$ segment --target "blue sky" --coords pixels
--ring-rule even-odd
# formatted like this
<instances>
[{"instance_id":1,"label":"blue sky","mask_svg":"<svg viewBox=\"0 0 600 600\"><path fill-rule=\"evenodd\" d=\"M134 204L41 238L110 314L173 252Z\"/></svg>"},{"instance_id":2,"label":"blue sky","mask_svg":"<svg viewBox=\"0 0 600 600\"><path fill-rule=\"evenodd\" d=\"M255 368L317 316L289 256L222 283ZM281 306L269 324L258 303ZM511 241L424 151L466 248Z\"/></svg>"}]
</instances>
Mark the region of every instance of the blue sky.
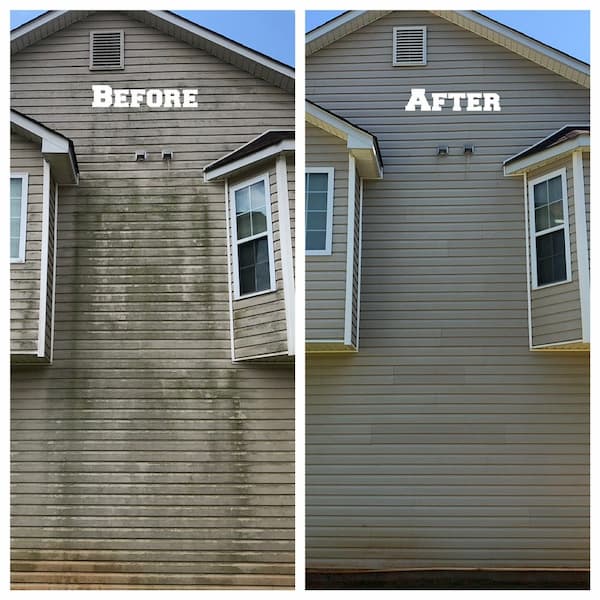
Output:
<instances>
[{"instance_id":1,"label":"blue sky","mask_svg":"<svg viewBox=\"0 0 600 600\"><path fill-rule=\"evenodd\" d=\"M555 48L586 62L590 62L590 11L539 11L479 11L483 14ZM342 11L307 11L306 18L306 27L308 31L344 12Z\"/></svg>"},{"instance_id":2,"label":"blue sky","mask_svg":"<svg viewBox=\"0 0 600 600\"><path fill-rule=\"evenodd\" d=\"M287 64L294 65L294 11L174 11L184 17ZM588 11L480 11L486 15L586 62L590 61L590 17ZM336 16L343 11L307 11L306 17L307 31ZM35 17L45 11L11 11L11 29Z\"/></svg>"},{"instance_id":3,"label":"blue sky","mask_svg":"<svg viewBox=\"0 0 600 600\"><path fill-rule=\"evenodd\" d=\"M290 65L294 65L294 11L173 11L189 20L228 37L242 44ZM47 11L11 11L11 29L16 27Z\"/></svg>"}]
</instances>

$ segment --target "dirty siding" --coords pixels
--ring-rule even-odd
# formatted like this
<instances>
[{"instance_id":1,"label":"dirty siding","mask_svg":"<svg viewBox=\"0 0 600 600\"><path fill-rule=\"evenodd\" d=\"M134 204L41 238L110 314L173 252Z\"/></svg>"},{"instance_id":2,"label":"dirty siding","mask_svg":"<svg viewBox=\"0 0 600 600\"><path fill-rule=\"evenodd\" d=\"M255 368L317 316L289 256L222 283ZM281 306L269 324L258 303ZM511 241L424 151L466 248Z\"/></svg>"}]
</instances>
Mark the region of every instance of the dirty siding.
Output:
<instances>
[{"instance_id":1,"label":"dirty siding","mask_svg":"<svg viewBox=\"0 0 600 600\"><path fill-rule=\"evenodd\" d=\"M332 255L306 255L306 341L331 341L344 342L344 328L348 201L348 150L345 142L311 125L306 124L306 167L334 167L334 192L332 246Z\"/></svg>"},{"instance_id":2,"label":"dirty siding","mask_svg":"<svg viewBox=\"0 0 600 600\"><path fill-rule=\"evenodd\" d=\"M236 359L246 359L263 355L287 353L287 333L282 271L279 217L275 168L275 162L270 162L264 165L248 170L236 177L230 179L228 183L232 186L251 178L263 175L268 173L270 190L269 194L273 236L276 291L233 301L234 346ZM238 249L232 246L232 259L230 267L233 275L233 253ZM229 238L233 240L232 231Z\"/></svg>"},{"instance_id":3,"label":"dirty siding","mask_svg":"<svg viewBox=\"0 0 600 600\"><path fill-rule=\"evenodd\" d=\"M73 139L81 173L80 186L60 188L54 360L52 367L16 368L12 370L12 584L14 588L117 588L288 587L293 585L294 540L293 371L289 365L231 365L230 349L224 185L202 183L201 168L270 128L291 128L294 123L294 96L187 45L117 13L98 13L14 55L12 66L12 106ZM199 108L173 111L156 109L90 110L92 83L157 88L199 87ZM88 70L89 30L125 28L125 70L101 72ZM139 148L149 151L149 161L138 164L131 159ZM160 160L161 149L172 149L176 156L170 165Z\"/></svg>"},{"instance_id":4,"label":"dirty siding","mask_svg":"<svg viewBox=\"0 0 600 600\"><path fill-rule=\"evenodd\" d=\"M312 355L307 358L307 558L309 567L392 569L430 567L589 567L589 356L585 353L541 353L529 352L524 218L522 178L504 178L501 162L566 124L589 119L589 91L427 12L395 12L347 36L306 59L307 97L378 137L383 156L385 179L364 184L360 353L343 355ZM502 96L502 113L439 112L407 113L403 109L413 86L433 91L495 91ZM428 66L395 69L391 64L393 26L427 25ZM437 158L434 148L441 143L450 144L450 156ZM461 150L464 142L475 143L476 153L468 159Z\"/></svg>"},{"instance_id":5,"label":"dirty siding","mask_svg":"<svg viewBox=\"0 0 600 600\"><path fill-rule=\"evenodd\" d=\"M567 283L533 290L534 283L532 279L531 301L532 341L533 346L555 343L582 340L581 310L577 254L573 178L572 155L568 156L539 169L533 170L528 173L528 182L562 168L566 169L567 179L566 183L567 191L570 250L570 257L572 280Z\"/></svg>"},{"instance_id":6,"label":"dirty siding","mask_svg":"<svg viewBox=\"0 0 600 600\"><path fill-rule=\"evenodd\" d=\"M25 259L25 263L11 263L10 274L11 316L11 353L37 355L38 347L38 340L40 289L40 266L41 254L43 163L39 145L15 134L11 134L11 151L10 166L12 172L28 173L27 217Z\"/></svg>"}]
</instances>

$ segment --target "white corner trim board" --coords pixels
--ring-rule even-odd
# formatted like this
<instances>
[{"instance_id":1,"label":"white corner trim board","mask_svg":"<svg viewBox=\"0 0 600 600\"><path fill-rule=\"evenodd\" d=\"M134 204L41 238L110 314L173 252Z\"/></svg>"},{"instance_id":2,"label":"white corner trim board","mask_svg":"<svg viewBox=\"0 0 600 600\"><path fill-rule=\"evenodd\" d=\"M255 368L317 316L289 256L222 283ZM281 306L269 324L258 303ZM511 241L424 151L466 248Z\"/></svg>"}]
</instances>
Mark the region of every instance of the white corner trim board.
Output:
<instances>
[{"instance_id":1,"label":"white corner trim board","mask_svg":"<svg viewBox=\"0 0 600 600\"><path fill-rule=\"evenodd\" d=\"M289 205L289 192L287 182L287 165L286 158L283 154L277 157L276 166L277 200L278 204L280 241L280 248L282 268L283 289L287 331L288 355L293 355L295 351L295 297L294 274Z\"/></svg>"},{"instance_id":2,"label":"white corner trim board","mask_svg":"<svg viewBox=\"0 0 600 600\"><path fill-rule=\"evenodd\" d=\"M46 312L47 278L48 262L49 228L49 214L50 192L50 164L44 157L43 162L42 212L42 226L41 247L40 270L39 307L38 338L38 349L37 356L43 358L45 354Z\"/></svg>"},{"instance_id":3,"label":"white corner trim board","mask_svg":"<svg viewBox=\"0 0 600 600\"><path fill-rule=\"evenodd\" d=\"M348 176L348 209L346 263L346 286L344 328L344 344L350 346L352 342L351 336L352 328L353 271L354 255L354 227L355 205L355 183L356 169L355 158L350 153L349 157Z\"/></svg>"},{"instance_id":4,"label":"white corner trim board","mask_svg":"<svg viewBox=\"0 0 600 600\"><path fill-rule=\"evenodd\" d=\"M231 225L229 219L230 212L229 207L229 189L228 182L225 181L224 189L225 197L225 216L226 232L227 254L227 273L229 305L229 316L231 356L232 363L236 361L235 354L234 322L233 313L233 291L232 272L233 266L232 259L231 238L230 229Z\"/></svg>"},{"instance_id":5,"label":"white corner trim board","mask_svg":"<svg viewBox=\"0 0 600 600\"><path fill-rule=\"evenodd\" d=\"M573 175L575 226L579 287L580 291L580 300L582 331L582 342L590 342L590 278L588 254L587 223L583 166L583 153L579 149L572 154Z\"/></svg>"}]
</instances>

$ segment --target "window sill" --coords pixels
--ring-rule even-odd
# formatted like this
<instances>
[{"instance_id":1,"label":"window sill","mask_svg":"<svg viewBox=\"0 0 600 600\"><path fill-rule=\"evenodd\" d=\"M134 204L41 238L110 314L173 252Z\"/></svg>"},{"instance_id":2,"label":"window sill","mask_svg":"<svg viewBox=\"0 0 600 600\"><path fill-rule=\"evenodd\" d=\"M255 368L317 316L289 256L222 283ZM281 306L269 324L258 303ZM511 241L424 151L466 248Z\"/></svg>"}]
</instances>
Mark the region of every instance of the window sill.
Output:
<instances>
[{"instance_id":1,"label":"window sill","mask_svg":"<svg viewBox=\"0 0 600 600\"><path fill-rule=\"evenodd\" d=\"M532 291L541 290L562 285L567 284L572 282L572 278L570 278L563 281L555 282L539 286L535 286L531 287Z\"/></svg>"},{"instance_id":2,"label":"window sill","mask_svg":"<svg viewBox=\"0 0 600 600\"><path fill-rule=\"evenodd\" d=\"M269 289L241 296L239 295L234 295L234 301L243 300L256 297L262 295L272 293L277 291L277 287L274 287Z\"/></svg>"}]
</instances>

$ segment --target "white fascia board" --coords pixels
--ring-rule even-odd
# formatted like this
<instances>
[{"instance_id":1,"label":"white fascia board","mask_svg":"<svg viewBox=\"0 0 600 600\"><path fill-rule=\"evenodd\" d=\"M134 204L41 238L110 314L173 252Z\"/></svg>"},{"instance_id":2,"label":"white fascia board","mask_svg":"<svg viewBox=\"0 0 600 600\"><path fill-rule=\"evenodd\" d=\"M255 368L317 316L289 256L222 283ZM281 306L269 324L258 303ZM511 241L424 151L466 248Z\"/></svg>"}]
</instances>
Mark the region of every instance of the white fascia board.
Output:
<instances>
[{"instance_id":1,"label":"white fascia board","mask_svg":"<svg viewBox=\"0 0 600 600\"><path fill-rule=\"evenodd\" d=\"M376 150L374 136L358 128L313 104L306 101L305 106L307 122L339 138L346 142L349 153L355 157L359 164L359 173L365 178L383 178L383 169ZM367 165L363 164L365 160L364 150L368 150L371 164Z\"/></svg>"},{"instance_id":2,"label":"white fascia board","mask_svg":"<svg viewBox=\"0 0 600 600\"><path fill-rule=\"evenodd\" d=\"M590 134L583 134L554 146L526 156L507 165L506 163L514 159L510 158L504 161L504 176L520 175L541 165L546 162L556 159L563 155L569 154L577 150L589 150L590 146Z\"/></svg>"},{"instance_id":3,"label":"white fascia board","mask_svg":"<svg viewBox=\"0 0 600 600\"><path fill-rule=\"evenodd\" d=\"M474 11L457 11L430 11L443 17L444 15L438 13L451 12L471 22L521 45L532 51L543 55L553 60L577 71L589 77L590 73L590 69L588 65L583 64L579 61L552 48L509 28Z\"/></svg>"},{"instance_id":4,"label":"white fascia board","mask_svg":"<svg viewBox=\"0 0 600 600\"><path fill-rule=\"evenodd\" d=\"M64 15L70 11L64 10L56 10L54 11L50 11L27 24L27 23L20 27L15 31L11 33L11 42L15 41L37 29L46 25L52 21Z\"/></svg>"},{"instance_id":5,"label":"white fascia board","mask_svg":"<svg viewBox=\"0 0 600 600\"><path fill-rule=\"evenodd\" d=\"M42 143L42 153L69 153L69 144L66 138L50 131L46 128L11 110L11 123L20 128L28 132Z\"/></svg>"},{"instance_id":6,"label":"white fascia board","mask_svg":"<svg viewBox=\"0 0 600 600\"><path fill-rule=\"evenodd\" d=\"M283 152L287 152L294 151L295 147L295 140L283 140L278 143L263 149L259 151L227 164L217 169L211 170L209 164L204 170L204 182L210 182L225 178L237 171L267 158L278 155Z\"/></svg>"},{"instance_id":7,"label":"white fascia board","mask_svg":"<svg viewBox=\"0 0 600 600\"><path fill-rule=\"evenodd\" d=\"M349 23L350 22L366 13L368 11L358 11L350 11L337 17L330 22L325 24L306 34L305 40L307 44L312 42Z\"/></svg>"},{"instance_id":8,"label":"white fascia board","mask_svg":"<svg viewBox=\"0 0 600 600\"><path fill-rule=\"evenodd\" d=\"M202 38L217 46L221 47L227 50L279 73L284 76L293 79L295 78L295 73L293 69L252 50L216 34L198 25L195 25L176 15L165 11L158 10L156 11L144 11L174 26L189 32Z\"/></svg>"}]
</instances>

